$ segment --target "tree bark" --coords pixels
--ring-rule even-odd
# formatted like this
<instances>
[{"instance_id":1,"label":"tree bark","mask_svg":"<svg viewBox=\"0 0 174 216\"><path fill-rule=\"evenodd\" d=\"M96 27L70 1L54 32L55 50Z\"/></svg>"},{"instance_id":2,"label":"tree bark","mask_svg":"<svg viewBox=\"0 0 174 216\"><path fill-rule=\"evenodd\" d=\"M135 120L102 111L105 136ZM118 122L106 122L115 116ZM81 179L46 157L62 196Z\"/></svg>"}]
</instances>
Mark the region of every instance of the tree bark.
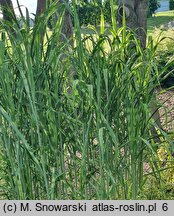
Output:
<instances>
[{"instance_id":1,"label":"tree bark","mask_svg":"<svg viewBox=\"0 0 174 216\"><path fill-rule=\"evenodd\" d=\"M73 46L73 27L71 17L67 9L65 9L64 19L63 21L62 30L61 34L62 32L61 40L64 41L65 41L66 37L65 39L66 36L68 40L69 38L71 46ZM63 3L61 0L60 1L60 3Z\"/></svg>"},{"instance_id":2,"label":"tree bark","mask_svg":"<svg viewBox=\"0 0 174 216\"><path fill-rule=\"evenodd\" d=\"M69 39L70 39L70 43L73 47L73 40L72 42L73 32L73 27L71 18L69 13L67 9L65 7L65 12L63 21L61 35L60 40L63 42L65 42L66 38ZM36 16L36 20L41 14L41 13L45 11L46 7L46 0L38 0L37 5ZM63 0L59 0L58 4L57 5L57 13L55 14L53 20L54 18L54 22L55 24L58 18L60 13L59 9L59 5L62 4L64 4L64 2ZM67 2L68 4L68 1L66 0Z\"/></svg>"},{"instance_id":3,"label":"tree bark","mask_svg":"<svg viewBox=\"0 0 174 216\"><path fill-rule=\"evenodd\" d=\"M12 24L14 19L16 19L16 18L12 2L11 0L0 0L0 3L3 16L3 19L10 22Z\"/></svg>"},{"instance_id":4,"label":"tree bark","mask_svg":"<svg viewBox=\"0 0 174 216\"><path fill-rule=\"evenodd\" d=\"M46 7L46 0L38 0L37 3L36 15L35 19L37 20L37 19L41 14L41 13L45 11Z\"/></svg>"},{"instance_id":5,"label":"tree bark","mask_svg":"<svg viewBox=\"0 0 174 216\"><path fill-rule=\"evenodd\" d=\"M124 3L125 13L126 23L127 27L131 28L131 29L135 30L139 39L140 39L141 45L144 49L146 46L146 42L147 24L147 15L148 1L146 0L118 0L118 19L120 27L122 25L123 11L123 5Z\"/></svg>"}]
</instances>

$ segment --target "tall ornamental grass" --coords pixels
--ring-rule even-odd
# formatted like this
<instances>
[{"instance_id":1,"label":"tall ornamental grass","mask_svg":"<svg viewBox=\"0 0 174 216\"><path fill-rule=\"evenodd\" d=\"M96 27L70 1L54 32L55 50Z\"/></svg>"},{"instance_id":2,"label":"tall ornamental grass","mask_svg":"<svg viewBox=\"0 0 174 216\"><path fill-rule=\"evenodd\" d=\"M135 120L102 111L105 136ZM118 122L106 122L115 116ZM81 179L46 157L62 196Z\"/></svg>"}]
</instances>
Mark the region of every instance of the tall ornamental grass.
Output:
<instances>
[{"instance_id":1,"label":"tall ornamental grass","mask_svg":"<svg viewBox=\"0 0 174 216\"><path fill-rule=\"evenodd\" d=\"M42 15L33 28L29 27L29 15L25 20L21 29L16 20L13 25L14 33L10 35L9 24L4 22L1 26L0 55L0 131L1 165L1 180L3 187L4 196L9 199L132 199L136 199L142 193L147 174L143 167L146 162L150 168L150 174L160 181L160 173L156 151L159 144L154 143L151 131L155 124L151 117L149 108L152 100L154 101L154 90L159 83L160 75L155 58L155 51L156 47L150 39L146 49L142 49L138 40L132 31L127 32L125 25L118 29L113 15L113 25L109 30L109 35L105 31L104 20L102 15L100 32L94 35L82 36L74 2L73 6L74 24L74 49L67 39L63 44L60 40L61 28L64 9L51 33L46 27L50 16L57 10L54 4Z\"/></svg>"}]
</instances>

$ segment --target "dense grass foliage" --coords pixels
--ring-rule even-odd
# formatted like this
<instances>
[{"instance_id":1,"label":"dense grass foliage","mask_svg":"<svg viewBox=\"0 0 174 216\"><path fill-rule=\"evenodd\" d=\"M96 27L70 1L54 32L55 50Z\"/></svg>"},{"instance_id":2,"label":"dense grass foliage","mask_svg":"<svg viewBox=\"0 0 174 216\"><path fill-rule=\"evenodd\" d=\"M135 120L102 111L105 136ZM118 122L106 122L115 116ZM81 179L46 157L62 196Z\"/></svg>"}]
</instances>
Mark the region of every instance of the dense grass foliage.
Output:
<instances>
[{"instance_id":1,"label":"dense grass foliage","mask_svg":"<svg viewBox=\"0 0 174 216\"><path fill-rule=\"evenodd\" d=\"M60 37L62 17L60 17L52 31L51 35L47 35L47 23L50 17L55 11L55 7L50 7L33 28L29 27L29 16L25 21L24 26L20 29L14 24L15 34L9 34L8 24L1 25L0 56L0 126L1 170L1 182L4 188L0 188L8 199L135 199L142 195L144 183L147 178L147 172L144 168L144 163L148 164L150 170L148 174L156 179L160 185L161 167L157 151L161 144L154 143L151 131L152 125L156 126L151 117L149 108L152 101L155 101L154 90L158 85L161 74L165 72L166 66L163 71L158 71L155 55L156 47L150 39L147 48L143 50L133 32L127 32L125 26L117 30L113 17L113 26L109 29L111 37L105 34L104 20L102 15L100 33L95 35L81 36L77 14L74 5L74 18L75 22L74 33L74 49L68 43L61 43Z\"/></svg>"}]
</instances>

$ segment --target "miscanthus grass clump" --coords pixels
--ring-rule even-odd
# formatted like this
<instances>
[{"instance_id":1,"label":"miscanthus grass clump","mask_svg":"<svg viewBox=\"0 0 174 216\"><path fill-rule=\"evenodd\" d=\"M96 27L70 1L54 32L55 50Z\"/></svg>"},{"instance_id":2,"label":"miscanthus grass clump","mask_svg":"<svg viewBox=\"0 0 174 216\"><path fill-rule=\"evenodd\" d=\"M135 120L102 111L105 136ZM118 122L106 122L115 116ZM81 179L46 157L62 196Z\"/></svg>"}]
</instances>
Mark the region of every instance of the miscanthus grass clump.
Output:
<instances>
[{"instance_id":1,"label":"miscanthus grass clump","mask_svg":"<svg viewBox=\"0 0 174 216\"><path fill-rule=\"evenodd\" d=\"M160 168L157 150L159 145L153 141L152 127L157 127L151 117L149 107L154 98L154 90L159 84L160 75L164 72L159 72L155 56L156 45L150 39L146 49L142 49L138 40L132 32L127 32L126 27L116 29L114 13L112 13L113 26L105 32L104 20L102 15L100 32L92 35L81 35L77 14L74 6L74 48L72 48L68 40L62 44L60 40L62 16L58 20L56 26L50 34L47 28L49 17L56 11L54 7L49 8L33 28L29 27L28 16L25 21L21 30L15 22L13 27L15 34L9 34L8 24L4 23L1 27L0 54L0 127L1 171L2 192L9 199L135 199L142 193L147 174L143 167L146 162L150 168L150 174L160 181ZM158 134L165 134L159 129Z\"/></svg>"}]
</instances>

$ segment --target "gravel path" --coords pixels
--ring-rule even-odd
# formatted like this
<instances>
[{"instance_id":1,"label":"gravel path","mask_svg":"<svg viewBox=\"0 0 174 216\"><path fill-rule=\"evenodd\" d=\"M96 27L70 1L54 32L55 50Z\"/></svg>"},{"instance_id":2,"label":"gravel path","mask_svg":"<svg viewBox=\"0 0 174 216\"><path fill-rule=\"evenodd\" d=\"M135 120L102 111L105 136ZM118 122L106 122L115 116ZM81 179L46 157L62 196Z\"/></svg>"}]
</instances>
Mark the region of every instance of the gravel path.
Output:
<instances>
[{"instance_id":1,"label":"gravel path","mask_svg":"<svg viewBox=\"0 0 174 216\"><path fill-rule=\"evenodd\" d=\"M160 120L162 125L163 129L169 132L173 131L174 129L174 90L169 90L163 93L159 94L157 98L158 98L160 104L162 104L162 106L159 110L161 118Z\"/></svg>"},{"instance_id":2,"label":"gravel path","mask_svg":"<svg viewBox=\"0 0 174 216\"><path fill-rule=\"evenodd\" d=\"M159 110L161 118L160 120L164 130L166 130L168 132L173 131L174 133L174 88L173 90L169 90L158 95L159 102L163 105ZM169 22L164 26L167 29L174 30L174 20ZM164 89L161 89L157 91L159 92Z\"/></svg>"},{"instance_id":3,"label":"gravel path","mask_svg":"<svg viewBox=\"0 0 174 216\"><path fill-rule=\"evenodd\" d=\"M171 21L165 24L162 24L160 27L160 29L168 31L166 30L174 30L174 20Z\"/></svg>"}]
</instances>

